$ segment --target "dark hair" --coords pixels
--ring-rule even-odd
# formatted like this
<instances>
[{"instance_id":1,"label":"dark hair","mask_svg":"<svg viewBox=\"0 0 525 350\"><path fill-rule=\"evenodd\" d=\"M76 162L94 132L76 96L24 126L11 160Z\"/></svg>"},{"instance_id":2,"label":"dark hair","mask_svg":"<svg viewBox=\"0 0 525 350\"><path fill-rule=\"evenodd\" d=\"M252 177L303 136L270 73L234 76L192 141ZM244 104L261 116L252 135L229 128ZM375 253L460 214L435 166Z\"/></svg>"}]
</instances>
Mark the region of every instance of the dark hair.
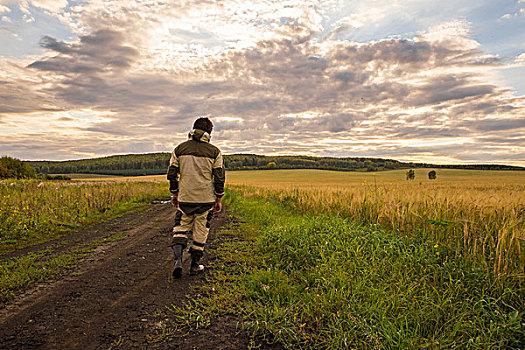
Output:
<instances>
[{"instance_id":1,"label":"dark hair","mask_svg":"<svg viewBox=\"0 0 525 350\"><path fill-rule=\"evenodd\" d=\"M205 131L210 134L212 134L211 133L213 129L213 123L206 117L203 117L199 118L194 122L193 129L199 129Z\"/></svg>"}]
</instances>

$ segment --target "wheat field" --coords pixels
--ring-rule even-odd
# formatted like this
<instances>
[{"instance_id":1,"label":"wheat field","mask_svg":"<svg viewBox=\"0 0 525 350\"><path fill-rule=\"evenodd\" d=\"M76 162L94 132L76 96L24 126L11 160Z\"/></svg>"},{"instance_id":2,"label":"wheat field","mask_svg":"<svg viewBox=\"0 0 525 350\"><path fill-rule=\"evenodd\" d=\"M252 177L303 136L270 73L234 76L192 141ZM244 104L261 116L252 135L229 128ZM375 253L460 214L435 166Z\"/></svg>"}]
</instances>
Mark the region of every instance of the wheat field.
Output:
<instances>
[{"instance_id":1,"label":"wheat field","mask_svg":"<svg viewBox=\"0 0 525 350\"><path fill-rule=\"evenodd\" d=\"M516 171L479 171L444 169L437 170L437 180L429 180L427 174L430 169L416 169L416 180L406 180L405 171L401 170L373 173L339 172L316 170L291 170L241 171L229 172L227 177L228 185L240 191L246 196L256 196L277 199L305 213L309 212L348 217L367 224L377 224L402 234L432 240L437 245L444 245L454 249L458 254L483 261L495 281L511 276L523 282L525 266L525 173Z\"/></svg>"}]
</instances>

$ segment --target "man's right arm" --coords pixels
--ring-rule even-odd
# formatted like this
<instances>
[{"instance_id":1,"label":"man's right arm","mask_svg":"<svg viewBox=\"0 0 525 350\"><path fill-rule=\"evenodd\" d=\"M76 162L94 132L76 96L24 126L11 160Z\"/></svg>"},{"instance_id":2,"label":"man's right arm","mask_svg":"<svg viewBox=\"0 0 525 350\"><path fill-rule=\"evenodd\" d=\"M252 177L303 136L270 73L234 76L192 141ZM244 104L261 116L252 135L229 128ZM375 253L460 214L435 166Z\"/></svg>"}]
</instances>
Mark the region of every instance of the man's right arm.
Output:
<instances>
[{"instance_id":1,"label":"man's right arm","mask_svg":"<svg viewBox=\"0 0 525 350\"><path fill-rule=\"evenodd\" d=\"M224 194L225 172L222 155L219 151L219 153L213 164L212 169L212 173L214 188L214 192L217 198L221 198Z\"/></svg>"}]
</instances>

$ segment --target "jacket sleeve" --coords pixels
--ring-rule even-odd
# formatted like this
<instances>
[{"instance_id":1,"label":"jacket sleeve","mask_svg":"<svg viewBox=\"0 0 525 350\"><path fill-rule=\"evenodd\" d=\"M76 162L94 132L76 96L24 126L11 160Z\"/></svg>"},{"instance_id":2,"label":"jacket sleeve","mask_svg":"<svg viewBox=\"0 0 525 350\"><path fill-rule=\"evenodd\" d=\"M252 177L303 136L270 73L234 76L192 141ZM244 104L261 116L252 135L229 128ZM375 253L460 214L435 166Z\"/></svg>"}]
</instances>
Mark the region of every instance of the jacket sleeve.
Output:
<instances>
[{"instance_id":1,"label":"jacket sleeve","mask_svg":"<svg viewBox=\"0 0 525 350\"><path fill-rule=\"evenodd\" d=\"M179 176L180 170L179 165L179 161L174 149L172 153L171 157L167 174L167 180L168 178L170 184L169 187L170 192L174 194L179 192Z\"/></svg>"},{"instance_id":2,"label":"jacket sleeve","mask_svg":"<svg viewBox=\"0 0 525 350\"><path fill-rule=\"evenodd\" d=\"M222 155L220 151L214 162L212 170L213 179L214 187L214 191L215 195L219 198L223 196L224 194L225 172Z\"/></svg>"}]
</instances>

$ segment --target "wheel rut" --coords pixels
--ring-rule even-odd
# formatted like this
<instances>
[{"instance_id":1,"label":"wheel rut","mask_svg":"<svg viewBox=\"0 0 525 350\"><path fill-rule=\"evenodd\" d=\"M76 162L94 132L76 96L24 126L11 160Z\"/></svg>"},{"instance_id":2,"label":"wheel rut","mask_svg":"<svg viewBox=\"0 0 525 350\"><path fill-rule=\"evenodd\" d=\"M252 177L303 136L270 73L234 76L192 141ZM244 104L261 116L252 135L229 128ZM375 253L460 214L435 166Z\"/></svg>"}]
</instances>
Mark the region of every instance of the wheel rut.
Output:
<instances>
[{"instance_id":1,"label":"wheel rut","mask_svg":"<svg viewBox=\"0 0 525 350\"><path fill-rule=\"evenodd\" d=\"M173 349L246 348L247 338L236 330L236 323L230 320L218 325L222 332L213 338L214 330L194 332L171 340L165 343L149 344L147 337L155 327L155 312L171 305L183 306L193 284L205 283L205 275L188 276L190 258L185 254L183 278L174 281L170 275L173 264L172 252L168 245L175 212L170 205L157 205L158 208L146 210L147 214L138 213L107 223L107 228L126 227L126 235L122 240L98 247L89 257L80 262L77 268L63 278L34 287L0 309L0 349L107 349L116 344L122 349L137 349L158 348ZM217 228L225 222L227 215L225 211L213 221L209 241L213 241ZM104 232L104 224L97 226L97 232ZM202 337L203 332L207 334L206 338ZM205 253L204 262L208 259Z\"/></svg>"}]
</instances>

